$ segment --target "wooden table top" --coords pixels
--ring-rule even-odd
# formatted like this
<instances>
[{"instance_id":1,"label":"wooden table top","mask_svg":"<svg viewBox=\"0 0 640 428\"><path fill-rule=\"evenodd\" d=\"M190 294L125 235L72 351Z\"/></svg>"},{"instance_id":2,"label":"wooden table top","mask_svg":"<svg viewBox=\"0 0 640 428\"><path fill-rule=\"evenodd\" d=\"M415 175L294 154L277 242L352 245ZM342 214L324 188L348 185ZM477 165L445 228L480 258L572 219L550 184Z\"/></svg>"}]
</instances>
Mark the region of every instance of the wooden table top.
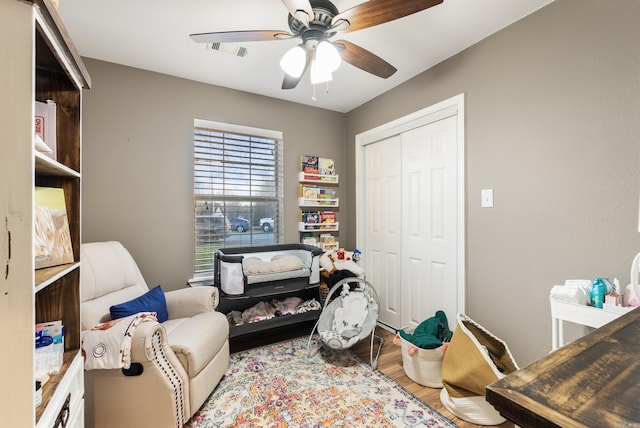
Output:
<instances>
[{"instance_id":1,"label":"wooden table top","mask_svg":"<svg viewBox=\"0 0 640 428\"><path fill-rule=\"evenodd\" d=\"M635 309L602 327L490 385L486 388L486 398L503 416L521 427L640 427L640 309Z\"/></svg>"}]
</instances>

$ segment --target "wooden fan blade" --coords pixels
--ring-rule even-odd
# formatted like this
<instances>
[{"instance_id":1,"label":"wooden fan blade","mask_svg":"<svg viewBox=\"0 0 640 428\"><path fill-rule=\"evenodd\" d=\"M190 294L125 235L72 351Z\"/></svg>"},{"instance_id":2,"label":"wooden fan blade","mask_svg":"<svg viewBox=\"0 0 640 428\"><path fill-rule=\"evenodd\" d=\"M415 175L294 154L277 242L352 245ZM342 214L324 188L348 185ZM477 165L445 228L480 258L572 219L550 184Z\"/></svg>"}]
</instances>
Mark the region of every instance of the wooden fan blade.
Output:
<instances>
[{"instance_id":1,"label":"wooden fan blade","mask_svg":"<svg viewBox=\"0 0 640 428\"><path fill-rule=\"evenodd\" d=\"M392 21L432 7L443 2L443 0L396 0L392 1L378 0L369 0L351 8L335 16L332 21L333 26L344 20L348 21L351 25L342 32L350 32Z\"/></svg>"},{"instance_id":2,"label":"wooden fan blade","mask_svg":"<svg viewBox=\"0 0 640 428\"><path fill-rule=\"evenodd\" d=\"M307 69L308 69L312 59L313 54L310 50L306 49L306 59L304 69L299 77L295 77L288 75L290 74L285 73L282 85L282 89L292 89L296 87L302 78L306 73Z\"/></svg>"},{"instance_id":3,"label":"wooden fan blade","mask_svg":"<svg viewBox=\"0 0 640 428\"><path fill-rule=\"evenodd\" d=\"M341 52L341 56L344 61L367 72L386 79L395 73L397 69L387 62L369 51L359 46L345 40L341 40L334 42L334 43Z\"/></svg>"},{"instance_id":4,"label":"wooden fan blade","mask_svg":"<svg viewBox=\"0 0 640 428\"><path fill-rule=\"evenodd\" d=\"M305 12L308 16L308 21L314 21L314 13L311 5L309 0L282 0L284 4L287 8L290 14L294 17L299 18L298 12Z\"/></svg>"},{"instance_id":5,"label":"wooden fan blade","mask_svg":"<svg viewBox=\"0 0 640 428\"><path fill-rule=\"evenodd\" d=\"M202 33L190 34L191 39L196 42L205 43L223 43L246 42L262 41L281 40L289 39L296 36L281 30L256 30L254 31L238 31L218 32Z\"/></svg>"}]
</instances>

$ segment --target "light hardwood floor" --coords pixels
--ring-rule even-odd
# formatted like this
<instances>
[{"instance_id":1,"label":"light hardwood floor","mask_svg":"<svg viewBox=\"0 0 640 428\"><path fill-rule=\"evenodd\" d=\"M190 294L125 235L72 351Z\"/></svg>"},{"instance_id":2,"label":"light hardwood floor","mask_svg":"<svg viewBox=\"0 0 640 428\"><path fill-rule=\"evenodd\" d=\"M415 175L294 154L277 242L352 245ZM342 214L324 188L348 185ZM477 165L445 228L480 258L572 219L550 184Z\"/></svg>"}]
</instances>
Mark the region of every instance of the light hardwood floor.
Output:
<instances>
[{"instance_id":1,"label":"light hardwood floor","mask_svg":"<svg viewBox=\"0 0 640 428\"><path fill-rule=\"evenodd\" d=\"M441 403L439 398L440 390L426 387L414 382L406 376L402 363L402 355L400 347L393 345L394 334L381 328L376 328L376 335L382 337L384 342L378 361L378 369L420 399L462 428L470 428L481 427L458 418L449 412ZM232 339L231 344L231 352L236 352L279 341L302 336L308 336L313 328L313 324L306 323L288 327ZM370 361L370 338L366 338L351 348L365 361ZM498 426L502 428L514 428L514 424L506 422Z\"/></svg>"}]
</instances>

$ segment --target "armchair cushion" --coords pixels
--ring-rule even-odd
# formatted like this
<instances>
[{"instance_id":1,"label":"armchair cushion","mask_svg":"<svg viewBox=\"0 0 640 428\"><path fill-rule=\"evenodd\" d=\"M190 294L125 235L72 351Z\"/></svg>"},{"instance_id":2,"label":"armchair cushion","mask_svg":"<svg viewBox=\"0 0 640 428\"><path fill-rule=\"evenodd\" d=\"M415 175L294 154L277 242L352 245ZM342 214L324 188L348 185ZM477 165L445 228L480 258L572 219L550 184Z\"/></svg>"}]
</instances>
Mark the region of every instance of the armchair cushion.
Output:
<instances>
[{"instance_id":1,"label":"armchair cushion","mask_svg":"<svg viewBox=\"0 0 640 428\"><path fill-rule=\"evenodd\" d=\"M178 358L190 378L196 377L200 372L223 348L227 341L229 328L227 318L219 312L207 312L190 317L170 320L162 324L167 332L167 341Z\"/></svg>"},{"instance_id":2,"label":"armchair cushion","mask_svg":"<svg viewBox=\"0 0 640 428\"><path fill-rule=\"evenodd\" d=\"M176 290L172 290L165 293L166 302L168 311L169 319L173 319L190 317L205 312L212 312L216 310L219 301L218 290L216 287L204 286L198 287L189 287Z\"/></svg>"},{"instance_id":3,"label":"armchair cushion","mask_svg":"<svg viewBox=\"0 0 640 428\"><path fill-rule=\"evenodd\" d=\"M116 319L134 315L140 312L156 312L158 321L162 323L168 319L167 305L166 302L165 295L160 285L159 285L144 294L134 299L110 307L110 313L111 319Z\"/></svg>"},{"instance_id":4,"label":"armchair cushion","mask_svg":"<svg viewBox=\"0 0 640 428\"><path fill-rule=\"evenodd\" d=\"M91 300L81 302L81 331L88 330L101 323L111 320L110 314L109 310L110 306L133 299L145 293L149 289L144 289L140 286L131 286L96 298Z\"/></svg>"}]
</instances>

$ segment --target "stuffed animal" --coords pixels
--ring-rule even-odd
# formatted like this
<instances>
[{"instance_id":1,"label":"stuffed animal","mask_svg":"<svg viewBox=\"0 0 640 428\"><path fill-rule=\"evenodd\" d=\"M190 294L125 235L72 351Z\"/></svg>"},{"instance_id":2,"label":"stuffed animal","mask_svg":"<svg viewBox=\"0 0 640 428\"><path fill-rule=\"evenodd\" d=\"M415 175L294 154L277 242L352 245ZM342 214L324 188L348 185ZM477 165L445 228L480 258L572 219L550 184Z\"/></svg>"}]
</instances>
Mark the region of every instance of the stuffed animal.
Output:
<instances>
[{"instance_id":1,"label":"stuffed animal","mask_svg":"<svg viewBox=\"0 0 640 428\"><path fill-rule=\"evenodd\" d=\"M344 261L337 258L336 251L332 250L324 253L320 257L319 262L321 270L321 274L327 281L335 271L342 270L346 270L351 272L357 277L362 277L364 274L364 270L356 263L352 259L353 253L345 251Z\"/></svg>"}]
</instances>

